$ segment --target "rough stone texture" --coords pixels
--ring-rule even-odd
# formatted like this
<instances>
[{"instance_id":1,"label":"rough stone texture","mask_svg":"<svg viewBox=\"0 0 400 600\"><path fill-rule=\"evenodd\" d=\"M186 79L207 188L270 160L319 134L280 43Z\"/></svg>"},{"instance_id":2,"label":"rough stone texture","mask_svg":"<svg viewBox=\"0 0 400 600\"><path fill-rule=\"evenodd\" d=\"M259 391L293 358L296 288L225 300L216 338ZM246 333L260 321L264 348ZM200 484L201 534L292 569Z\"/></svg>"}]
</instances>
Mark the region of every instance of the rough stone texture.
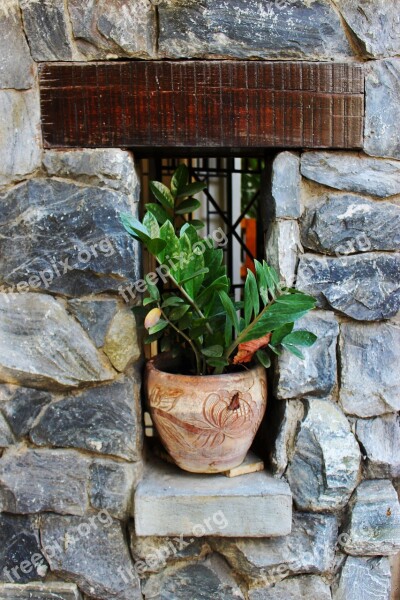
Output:
<instances>
[{"instance_id":1,"label":"rough stone texture","mask_svg":"<svg viewBox=\"0 0 400 600\"><path fill-rule=\"evenodd\" d=\"M3 415L0 412L0 449L10 447L14 442L14 438L9 426Z\"/></svg>"},{"instance_id":2,"label":"rough stone texture","mask_svg":"<svg viewBox=\"0 0 400 600\"><path fill-rule=\"evenodd\" d=\"M4 403L2 409L7 420L14 434L19 438L26 436L29 432L33 423L43 408L52 401L52 395L45 391L11 385L0 385L0 403Z\"/></svg>"},{"instance_id":3,"label":"rough stone texture","mask_svg":"<svg viewBox=\"0 0 400 600\"><path fill-rule=\"evenodd\" d=\"M22 12L25 31L27 36L32 55L35 61L64 61L79 60L80 56L75 47L70 26L65 0L48 0L44 1L30 0L22 0L20 4Z\"/></svg>"},{"instance_id":4,"label":"rough stone texture","mask_svg":"<svg viewBox=\"0 0 400 600\"><path fill-rule=\"evenodd\" d=\"M36 520L28 516L17 516L4 514L0 514L0 581L13 582L21 584L31 581L43 579L46 575L48 568L47 563L42 555L39 538L39 532ZM2 586L0 586L0 597L5 598L2 594ZM29 564L22 564L27 560ZM17 570L11 572L13 568Z\"/></svg>"},{"instance_id":5,"label":"rough stone texture","mask_svg":"<svg viewBox=\"0 0 400 600\"><path fill-rule=\"evenodd\" d=\"M117 290L123 283L137 279L137 246L125 232L120 222L119 212L136 212L137 207L126 194L95 187L82 187L69 182L46 179L35 179L19 185L0 197L2 212L0 220L0 270L2 281L10 287L19 285L23 289L43 289L71 296L78 296L110 290Z\"/></svg>"},{"instance_id":6,"label":"rough stone texture","mask_svg":"<svg viewBox=\"0 0 400 600\"><path fill-rule=\"evenodd\" d=\"M137 335L137 331L135 318L130 309L121 309L115 316L112 321L106 336L103 350L112 364L118 371L122 372L132 363L138 360L141 355L141 348L138 342Z\"/></svg>"},{"instance_id":7,"label":"rough stone texture","mask_svg":"<svg viewBox=\"0 0 400 600\"><path fill-rule=\"evenodd\" d=\"M398 100L400 95L400 59L392 59L391 60L374 62L369 65L369 70L366 76L366 95L364 151L368 154L374 156L400 158L400 132L398 125L400 118L400 104Z\"/></svg>"},{"instance_id":8,"label":"rough stone texture","mask_svg":"<svg viewBox=\"0 0 400 600\"><path fill-rule=\"evenodd\" d=\"M276 584L273 588L269 587L250 590L249 595L249 600L298 600L302 599L325 600L332 600L330 588L328 584L318 577L314 576L300 576L295 578L289 578Z\"/></svg>"},{"instance_id":9,"label":"rough stone texture","mask_svg":"<svg viewBox=\"0 0 400 600\"><path fill-rule=\"evenodd\" d=\"M164 568L166 565L175 562L191 562L204 559L212 551L208 543L205 538L194 538L173 537L136 537L133 524L131 522L130 529L130 549L139 575L146 573L157 572Z\"/></svg>"},{"instance_id":10,"label":"rough stone texture","mask_svg":"<svg viewBox=\"0 0 400 600\"><path fill-rule=\"evenodd\" d=\"M336 517L332 515L320 515L305 513L294 513L292 531L290 535L273 539L239 539L231 540L211 538L210 542L215 549L224 555L230 565L240 573L252 579L265 579L270 583L274 583L289 575L305 573L327 573L333 571L334 559L334 547L336 542L338 525ZM282 564L285 568L282 574Z\"/></svg>"},{"instance_id":11,"label":"rough stone texture","mask_svg":"<svg viewBox=\"0 0 400 600\"><path fill-rule=\"evenodd\" d=\"M10 383L17 383L28 386L59 389L66 388L75 388L85 384L110 380L114 378L114 372L107 364L105 359L94 346L82 329L68 314L61 304L51 296L25 293L15 294L0 294L0 380Z\"/></svg>"},{"instance_id":12,"label":"rough stone texture","mask_svg":"<svg viewBox=\"0 0 400 600\"><path fill-rule=\"evenodd\" d=\"M120 191L133 196L134 200L138 200L139 192L139 181L135 170L132 153L118 149L74 149L72 150L48 150L44 152L43 165L49 176L72 179L84 184Z\"/></svg>"},{"instance_id":13,"label":"rough stone texture","mask_svg":"<svg viewBox=\"0 0 400 600\"><path fill-rule=\"evenodd\" d=\"M400 363L400 326L391 323L367 324L349 322L341 324L340 349L340 369L341 373L340 404L347 414L362 417L370 417L400 410L400 383L399 370L394 366Z\"/></svg>"},{"instance_id":14,"label":"rough stone texture","mask_svg":"<svg viewBox=\"0 0 400 600\"><path fill-rule=\"evenodd\" d=\"M292 498L288 485L284 481L275 479L265 472L248 474L244 477L228 478L223 475L203 475L184 472L177 467L160 461L154 461L147 465L143 479L136 488L134 503L135 529L137 536L192 536L199 537L208 535L229 537L236 536L262 537L287 535L291 530Z\"/></svg>"},{"instance_id":15,"label":"rough stone texture","mask_svg":"<svg viewBox=\"0 0 400 600\"><path fill-rule=\"evenodd\" d=\"M159 3L148 0L137 0L133 2L129 0L101 0L95 3L91 0L68 0L68 6L74 35L77 40L77 46L83 55L90 60L95 60L120 57L127 57L148 58L154 56L156 41L156 16L153 5Z\"/></svg>"},{"instance_id":16,"label":"rough stone texture","mask_svg":"<svg viewBox=\"0 0 400 600\"><path fill-rule=\"evenodd\" d=\"M348 557L341 572L339 582L333 593L333 600L390 600L391 578L389 560L383 557L377 558Z\"/></svg>"},{"instance_id":17,"label":"rough stone texture","mask_svg":"<svg viewBox=\"0 0 400 600\"><path fill-rule=\"evenodd\" d=\"M270 189L266 203L267 219L297 219L301 214L300 191L301 178L300 171L300 158L297 153L284 151L278 154L274 160L272 166Z\"/></svg>"},{"instance_id":18,"label":"rough stone texture","mask_svg":"<svg viewBox=\"0 0 400 600\"><path fill-rule=\"evenodd\" d=\"M272 467L276 476L282 476L286 470L287 466L293 455L295 444L295 439L299 424L302 420L304 416L304 404L300 401L290 400L281 402L284 407L283 413L271 458Z\"/></svg>"},{"instance_id":19,"label":"rough stone texture","mask_svg":"<svg viewBox=\"0 0 400 600\"><path fill-rule=\"evenodd\" d=\"M38 91L35 89L23 92L12 90L0 90L0 186L20 180L37 169L40 165L41 159L41 152L40 113ZM3 210L2 197L0 201Z\"/></svg>"},{"instance_id":20,"label":"rough stone texture","mask_svg":"<svg viewBox=\"0 0 400 600\"><path fill-rule=\"evenodd\" d=\"M311 254L304 254L300 259L296 287L301 290L317 297L320 305L329 306L357 320L372 321L376 320L387 319L394 316L400 308L400 256L381 253L366 253L361 256L324 257Z\"/></svg>"},{"instance_id":21,"label":"rough stone texture","mask_svg":"<svg viewBox=\"0 0 400 600\"><path fill-rule=\"evenodd\" d=\"M392 555L400 551L400 505L396 491L389 480L371 480L360 483L349 504L347 518L342 535L344 551L348 554L360 556Z\"/></svg>"},{"instance_id":22,"label":"rough stone texture","mask_svg":"<svg viewBox=\"0 0 400 600\"><path fill-rule=\"evenodd\" d=\"M68 301L68 309L77 319L83 328L88 334L98 348L104 345L106 335L111 322L118 308L118 303L116 299L105 299L94 300L78 299L72 299Z\"/></svg>"},{"instance_id":23,"label":"rough stone texture","mask_svg":"<svg viewBox=\"0 0 400 600\"><path fill-rule=\"evenodd\" d=\"M334 0L335 3L354 35L364 55L371 57L382 57L400 55L400 22L398 12L398 4L396 0Z\"/></svg>"},{"instance_id":24,"label":"rough stone texture","mask_svg":"<svg viewBox=\"0 0 400 600\"><path fill-rule=\"evenodd\" d=\"M337 14L328 2L321 0L271 3L267 0L251 4L245 0L237 0L228 3L224 0L204 0L194 3L190 0L164 0L159 7L160 36L159 47L161 56L177 57L222 56L245 58L253 57L268 58L333 60L351 56L352 52Z\"/></svg>"},{"instance_id":25,"label":"rough stone texture","mask_svg":"<svg viewBox=\"0 0 400 600\"><path fill-rule=\"evenodd\" d=\"M132 563L121 523L114 520L108 515L98 515L95 523L84 518L74 517L60 517L56 515L46 515L42 516L41 538L45 554L47 555L51 570L58 576L65 577L76 583L85 594L100 600L138 600L142 598L139 588L139 580Z\"/></svg>"},{"instance_id":26,"label":"rough stone texture","mask_svg":"<svg viewBox=\"0 0 400 600\"><path fill-rule=\"evenodd\" d=\"M98 459L94 461L90 468L90 490L89 492L91 507L101 510L107 510L111 516L122 520L126 518L130 512L133 498L133 488L140 478L142 470L142 464L129 465L111 461Z\"/></svg>"},{"instance_id":27,"label":"rough stone texture","mask_svg":"<svg viewBox=\"0 0 400 600\"><path fill-rule=\"evenodd\" d=\"M358 419L356 422L356 435L366 455L366 464L365 468L367 477L371 479L378 478L395 478L400 477L400 417L397 415L388 415L373 419Z\"/></svg>"},{"instance_id":28,"label":"rough stone texture","mask_svg":"<svg viewBox=\"0 0 400 600\"><path fill-rule=\"evenodd\" d=\"M400 162L394 160L371 158L362 153L350 152L316 152L310 151L302 154L301 161L301 172L304 177L335 189L364 194L368 194L382 198L387 198L393 195L400 194Z\"/></svg>"},{"instance_id":29,"label":"rough stone texture","mask_svg":"<svg viewBox=\"0 0 400 600\"><path fill-rule=\"evenodd\" d=\"M377 202L358 196L347 194L341 195L329 195L307 209L301 221L302 245L309 249L326 254L346 255L368 251L395 251L400 249L400 206L386 202Z\"/></svg>"},{"instance_id":30,"label":"rough stone texture","mask_svg":"<svg viewBox=\"0 0 400 600\"><path fill-rule=\"evenodd\" d=\"M34 583L25 585L7 584L0 587L0 592L2 600L82 600L82 596L77 586L73 584L53 581L49 583Z\"/></svg>"},{"instance_id":31,"label":"rough stone texture","mask_svg":"<svg viewBox=\"0 0 400 600\"><path fill-rule=\"evenodd\" d=\"M85 457L73 451L65 450L43 450L22 449L5 451L0 462L0 508L3 512L29 514L47 511L64 514L83 515L88 508L87 485L90 461Z\"/></svg>"},{"instance_id":32,"label":"rough stone texture","mask_svg":"<svg viewBox=\"0 0 400 600\"><path fill-rule=\"evenodd\" d=\"M265 241L266 245L266 254L267 262L276 269L284 285L288 287L293 287L295 279L295 275L298 259L299 249L301 248L300 241L299 224L294 220L274 221L269 227L267 232Z\"/></svg>"},{"instance_id":33,"label":"rough stone texture","mask_svg":"<svg viewBox=\"0 0 400 600\"><path fill-rule=\"evenodd\" d=\"M30 436L34 444L42 446L70 447L83 449L98 453L112 455L128 460L139 460L141 448L140 407L140 393L139 384L127 377L119 380L109 385L91 388L80 393L67 397L49 405L42 414L40 419L31 431Z\"/></svg>"},{"instance_id":34,"label":"rough stone texture","mask_svg":"<svg viewBox=\"0 0 400 600\"><path fill-rule=\"evenodd\" d=\"M284 351L277 361L275 376L275 393L279 399L299 398L305 395L310 395L318 397L326 397L331 396L336 386L336 348L339 326L335 315L326 311L314 311L301 319L296 324L295 329L308 330L317 335L318 339L312 347L302 349L305 359L301 361L289 352Z\"/></svg>"},{"instance_id":35,"label":"rough stone texture","mask_svg":"<svg viewBox=\"0 0 400 600\"><path fill-rule=\"evenodd\" d=\"M323 511L331 511L344 508L358 482L360 462L360 449L354 436L351 432L349 423L338 407L331 402L320 400L309 400L306 404L306 416L300 427L292 460L287 470L287 476L296 505L300 510Z\"/></svg>"},{"instance_id":36,"label":"rough stone texture","mask_svg":"<svg viewBox=\"0 0 400 600\"><path fill-rule=\"evenodd\" d=\"M243 595L225 562L219 556L212 556L204 562L176 568L167 568L162 574L151 575L144 585L143 592L145 600L165 600L169 599L180 600L186 600L190 598L198 600L225 600L244 599Z\"/></svg>"},{"instance_id":37,"label":"rough stone texture","mask_svg":"<svg viewBox=\"0 0 400 600\"><path fill-rule=\"evenodd\" d=\"M34 64L31 57L30 52L23 30L19 5L18 0L6 0L6 6L0 7L0 22L2 35L0 41L0 88L27 89L32 87L34 80Z\"/></svg>"}]
</instances>

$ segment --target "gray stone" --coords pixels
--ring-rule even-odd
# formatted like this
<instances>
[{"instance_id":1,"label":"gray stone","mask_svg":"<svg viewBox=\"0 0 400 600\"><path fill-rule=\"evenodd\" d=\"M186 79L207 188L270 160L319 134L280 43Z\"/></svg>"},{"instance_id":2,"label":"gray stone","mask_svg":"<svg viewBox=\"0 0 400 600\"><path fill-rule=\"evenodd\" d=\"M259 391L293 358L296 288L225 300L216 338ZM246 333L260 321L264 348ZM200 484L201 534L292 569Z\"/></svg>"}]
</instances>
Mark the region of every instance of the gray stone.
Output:
<instances>
[{"instance_id":1,"label":"gray stone","mask_svg":"<svg viewBox=\"0 0 400 600\"><path fill-rule=\"evenodd\" d=\"M38 89L21 92L10 90L0 90L0 186L20 180L37 169L40 165L41 159L41 152L40 113Z\"/></svg>"},{"instance_id":2,"label":"gray stone","mask_svg":"<svg viewBox=\"0 0 400 600\"><path fill-rule=\"evenodd\" d=\"M255 589L249 591L249 600L311 600L331 600L332 598L329 585L320 578L316 576L309 576L305 575L294 578L290 578L278 583L272 588L271 587Z\"/></svg>"},{"instance_id":3,"label":"gray stone","mask_svg":"<svg viewBox=\"0 0 400 600\"><path fill-rule=\"evenodd\" d=\"M39 532L36 520L28 516L17 516L4 514L0 514L0 581L11 582L22 584L31 581L43 579L46 575L48 568L47 563L42 554L39 537ZM0 586L0 597L5 598L2 594L2 586Z\"/></svg>"},{"instance_id":4,"label":"gray stone","mask_svg":"<svg viewBox=\"0 0 400 600\"><path fill-rule=\"evenodd\" d=\"M400 410L399 372L395 367L400 362L400 326L390 323L369 324L348 322L341 325L340 348L341 381L340 392L340 403L343 409L347 414L362 417L370 417Z\"/></svg>"},{"instance_id":5,"label":"gray stone","mask_svg":"<svg viewBox=\"0 0 400 600\"><path fill-rule=\"evenodd\" d=\"M0 88L28 89L32 87L34 80L34 63L31 57L29 48L23 30L20 10L18 0L6 0L5 6L0 7L1 29L2 33L0 41Z\"/></svg>"},{"instance_id":6,"label":"gray stone","mask_svg":"<svg viewBox=\"0 0 400 600\"><path fill-rule=\"evenodd\" d=\"M22 12L25 31L27 36L31 53L35 61L64 61L79 60L80 56L75 48L70 25L65 0L48 0L44 1L32 0L21 0L20 4Z\"/></svg>"},{"instance_id":7,"label":"gray stone","mask_svg":"<svg viewBox=\"0 0 400 600\"><path fill-rule=\"evenodd\" d=\"M77 296L109 290L116 291L126 283L138 278L137 246L123 229L120 220L120 212L136 212L137 206L124 194L96 187L82 187L69 182L47 179L34 179L14 188L0 197L2 212L0 220L0 267L3 283L20 291L28 289L42 289L61 293L68 296Z\"/></svg>"},{"instance_id":8,"label":"gray stone","mask_svg":"<svg viewBox=\"0 0 400 600\"><path fill-rule=\"evenodd\" d=\"M358 419L356 422L356 435L366 456L366 473L369 479L380 478L395 478L400 477L400 417L397 415L387 415L373 419Z\"/></svg>"},{"instance_id":9,"label":"gray stone","mask_svg":"<svg viewBox=\"0 0 400 600\"><path fill-rule=\"evenodd\" d=\"M302 154L301 161L301 172L304 177L335 189L376 196L380 198L387 198L393 195L400 194L400 162L394 160L371 158L362 153L350 152L316 152L310 151Z\"/></svg>"},{"instance_id":10,"label":"gray stone","mask_svg":"<svg viewBox=\"0 0 400 600\"><path fill-rule=\"evenodd\" d=\"M271 584L281 580L289 575L295 575L303 573L329 573L333 570L334 562L335 545L337 537L338 525L336 517L332 515L321 515L305 513L294 513L292 531L290 535L273 539L237 539L233 540L221 539L210 539L213 548L224 555L231 567L247 578L254 580L266 580Z\"/></svg>"},{"instance_id":11,"label":"gray stone","mask_svg":"<svg viewBox=\"0 0 400 600\"><path fill-rule=\"evenodd\" d=\"M399 101L400 91L400 59L392 59L385 61L377 61L369 64L369 70L366 76L366 96L365 119L364 149L367 154L374 156L400 158L400 132L398 125L400 118L400 105Z\"/></svg>"},{"instance_id":12,"label":"gray stone","mask_svg":"<svg viewBox=\"0 0 400 600\"><path fill-rule=\"evenodd\" d=\"M167 568L163 573L150 576L143 587L143 595L146 600L186 600L190 598L194 600L228 600L239 599L244 600L244 596L225 562L219 556L212 556L202 563L198 563L176 568Z\"/></svg>"},{"instance_id":13,"label":"gray stone","mask_svg":"<svg viewBox=\"0 0 400 600\"><path fill-rule=\"evenodd\" d=\"M391 577L389 561L386 557L373 558L348 557L340 574L339 583L333 593L333 600L390 600L391 584Z\"/></svg>"},{"instance_id":14,"label":"gray stone","mask_svg":"<svg viewBox=\"0 0 400 600\"><path fill-rule=\"evenodd\" d=\"M77 319L83 328L88 334L98 348L104 345L106 335L118 307L118 302L114 299L97 299L93 300L79 299L72 299L68 301L68 309Z\"/></svg>"},{"instance_id":15,"label":"gray stone","mask_svg":"<svg viewBox=\"0 0 400 600\"><path fill-rule=\"evenodd\" d=\"M108 515L99 513L94 521L76 517L61 517L57 515L46 515L42 516L41 538L44 551L47 556L52 572L61 577L65 577L76 583L83 592L89 596L101 600L141 600L138 577L131 559L121 523L113 519Z\"/></svg>"},{"instance_id":16,"label":"gray stone","mask_svg":"<svg viewBox=\"0 0 400 600\"><path fill-rule=\"evenodd\" d=\"M400 308L400 256L383 253L366 253L362 255L335 257L318 256L313 254L305 254L300 259L296 287L301 290L317 297L320 305L328 306L357 320L373 321L394 317Z\"/></svg>"},{"instance_id":17,"label":"gray stone","mask_svg":"<svg viewBox=\"0 0 400 600\"><path fill-rule=\"evenodd\" d=\"M138 200L139 194L139 180L136 173L132 153L118 149L74 149L72 150L48 150L44 152L43 165L49 176L72 179L84 184L116 190L132 196L134 200Z\"/></svg>"},{"instance_id":18,"label":"gray stone","mask_svg":"<svg viewBox=\"0 0 400 600\"><path fill-rule=\"evenodd\" d=\"M379 57L392 56L400 54L400 22L398 12L398 4L396 0L333 0L346 21L364 55L371 57Z\"/></svg>"},{"instance_id":19,"label":"gray stone","mask_svg":"<svg viewBox=\"0 0 400 600\"><path fill-rule=\"evenodd\" d=\"M77 46L85 57L91 60L107 59L121 57L149 58L154 56L156 44L156 15L153 4L159 3L148 0L137 0L133 3L129 0L101 0L97 3L90 0L68 0L68 6L74 35L76 39Z\"/></svg>"},{"instance_id":20,"label":"gray stone","mask_svg":"<svg viewBox=\"0 0 400 600\"><path fill-rule=\"evenodd\" d=\"M42 413L40 419L29 433L33 443L40 446L51 446L73 448L78 448L101 454L113 455L126 460L139 460L141 455L140 394L140 384L127 377L108 385L90 388L80 393L59 400L49 405Z\"/></svg>"},{"instance_id":21,"label":"gray stone","mask_svg":"<svg viewBox=\"0 0 400 600\"><path fill-rule=\"evenodd\" d=\"M400 206L386 202L377 202L358 196L347 194L341 195L329 195L307 209L302 219L301 226L301 239L303 247L325 254L347 255L367 251L395 251L400 249Z\"/></svg>"},{"instance_id":22,"label":"gray stone","mask_svg":"<svg viewBox=\"0 0 400 600\"><path fill-rule=\"evenodd\" d=\"M288 287L293 287L298 259L298 255L301 248L299 227L296 220L282 220L273 222L268 228L265 240L266 257L268 264L272 266L278 272L281 282Z\"/></svg>"},{"instance_id":23,"label":"gray stone","mask_svg":"<svg viewBox=\"0 0 400 600\"><path fill-rule=\"evenodd\" d=\"M90 468L90 475L89 490L90 503L93 508L100 510L107 510L110 515L118 519L122 520L126 519L130 512L133 498L133 490L141 476L142 468L142 464L123 464L114 461L97 459L99 460L94 460Z\"/></svg>"},{"instance_id":24,"label":"gray stone","mask_svg":"<svg viewBox=\"0 0 400 600\"><path fill-rule=\"evenodd\" d=\"M77 323L68 314L61 304L51 296L40 294L21 293L3 294L0 297L0 381L41 388L52 388L56 389L75 388L85 384L110 380L114 378L114 372Z\"/></svg>"},{"instance_id":25,"label":"gray stone","mask_svg":"<svg viewBox=\"0 0 400 600\"><path fill-rule=\"evenodd\" d=\"M270 191L268 195L266 210L268 219L297 219L301 213L301 207L300 188L301 184L300 165L300 158L298 153L284 151L278 154L272 164L272 171L270 187Z\"/></svg>"},{"instance_id":26,"label":"gray stone","mask_svg":"<svg viewBox=\"0 0 400 600\"><path fill-rule=\"evenodd\" d=\"M4 402L3 411L12 430L18 438L24 437L28 434L33 423L45 406L50 403L52 399L52 395L45 391L11 385L0 385L0 402Z\"/></svg>"},{"instance_id":27,"label":"gray stone","mask_svg":"<svg viewBox=\"0 0 400 600\"><path fill-rule=\"evenodd\" d=\"M347 518L341 537L344 551L348 554L360 556L393 555L400 551L400 505L396 491L389 480L368 480L361 483L353 495L349 504Z\"/></svg>"},{"instance_id":28,"label":"gray stone","mask_svg":"<svg viewBox=\"0 0 400 600\"><path fill-rule=\"evenodd\" d=\"M0 510L11 513L32 514L46 511L64 514L83 515L88 508L87 485L90 461L85 457L76 452L67 450L36 450L25 448L5 451L0 462Z\"/></svg>"},{"instance_id":29,"label":"gray stone","mask_svg":"<svg viewBox=\"0 0 400 600\"><path fill-rule=\"evenodd\" d=\"M271 461L275 476L282 476L286 470L288 462L292 459L295 446L295 440L299 425L304 416L304 406L301 401L293 400L290 400L279 403L283 406L283 412L274 446L272 453Z\"/></svg>"},{"instance_id":30,"label":"gray stone","mask_svg":"<svg viewBox=\"0 0 400 600\"><path fill-rule=\"evenodd\" d=\"M2 600L82 600L82 596L79 591L76 585L68 583L58 582L54 581L49 583L33 583L25 585L7 584L0 586L0 593Z\"/></svg>"},{"instance_id":31,"label":"gray stone","mask_svg":"<svg viewBox=\"0 0 400 600\"><path fill-rule=\"evenodd\" d=\"M111 363L119 372L123 372L131 364L137 361L141 355L141 348L137 338L137 330L135 317L130 309L126 308L117 312L112 321L106 336L103 350L109 359Z\"/></svg>"},{"instance_id":32,"label":"gray stone","mask_svg":"<svg viewBox=\"0 0 400 600\"><path fill-rule=\"evenodd\" d=\"M219 56L244 58L255 57L261 58L310 59L314 58L319 60L349 57L353 54L337 14L329 3L324 0L315 0L311 3L305 0L272 3L266 0L256 3L250 3L245 0L237 0L228 3L224 0L204 0L195 3L190 0L164 0L159 7L159 16L160 28L159 49L162 56L179 57Z\"/></svg>"},{"instance_id":33,"label":"gray stone","mask_svg":"<svg viewBox=\"0 0 400 600\"><path fill-rule=\"evenodd\" d=\"M172 465L157 460L147 465L144 476L136 489L134 503L135 531L137 536L186 536L199 537L211 535L228 537L233 536L244 536L255 537L287 535L291 529L292 497L287 483L273 478L265 472L248 474L244 477L228 478L223 475L202 475L185 472Z\"/></svg>"},{"instance_id":34,"label":"gray stone","mask_svg":"<svg viewBox=\"0 0 400 600\"><path fill-rule=\"evenodd\" d=\"M277 361L275 376L275 394L280 399L299 398L307 394L318 397L330 397L336 386L336 349L339 327L335 314L325 311L313 311L298 321L294 329L308 330L319 337L312 347L301 349L305 360L300 360L289 352L285 350Z\"/></svg>"},{"instance_id":35,"label":"gray stone","mask_svg":"<svg viewBox=\"0 0 400 600\"><path fill-rule=\"evenodd\" d=\"M300 510L323 511L332 511L344 508L359 480L360 450L356 440L350 429L349 422L337 406L329 401L317 400L308 400L306 404L306 416L301 425L292 460L287 470L287 476L293 495L295 503Z\"/></svg>"},{"instance_id":36,"label":"gray stone","mask_svg":"<svg viewBox=\"0 0 400 600\"><path fill-rule=\"evenodd\" d=\"M2 413L0 413L0 449L10 447L14 442L14 438L9 426Z\"/></svg>"}]
</instances>

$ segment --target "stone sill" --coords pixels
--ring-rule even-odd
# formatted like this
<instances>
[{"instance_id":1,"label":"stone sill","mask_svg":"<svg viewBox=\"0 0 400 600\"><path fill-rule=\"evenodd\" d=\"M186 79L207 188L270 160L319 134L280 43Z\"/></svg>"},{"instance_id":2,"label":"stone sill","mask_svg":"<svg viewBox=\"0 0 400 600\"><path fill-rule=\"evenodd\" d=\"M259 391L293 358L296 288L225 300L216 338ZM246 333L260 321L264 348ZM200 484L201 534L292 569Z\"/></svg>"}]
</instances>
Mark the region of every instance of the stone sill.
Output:
<instances>
[{"instance_id":1,"label":"stone sill","mask_svg":"<svg viewBox=\"0 0 400 600\"><path fill-rule=\"evenodd\" d=\"M173 465L165 463L157 459L153 459L146 465L143 478L136 489L134 503L135 532L137 536L182 536L261 537L287 536L291 531L292 515L292 496L289 486L285 481L274 478L264 471L231 478L221 475L201 475L188 473Z\"/></svg>"}]
</instances>

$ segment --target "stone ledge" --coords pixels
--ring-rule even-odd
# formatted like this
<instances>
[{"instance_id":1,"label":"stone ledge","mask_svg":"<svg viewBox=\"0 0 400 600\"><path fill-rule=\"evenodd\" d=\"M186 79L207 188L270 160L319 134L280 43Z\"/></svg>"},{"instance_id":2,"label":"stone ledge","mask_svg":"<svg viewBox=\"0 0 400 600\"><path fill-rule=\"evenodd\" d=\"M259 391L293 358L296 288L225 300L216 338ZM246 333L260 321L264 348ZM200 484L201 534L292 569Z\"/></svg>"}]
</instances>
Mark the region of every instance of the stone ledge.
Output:
<instances>
[{"instance_id":1,"label":"stone ledge","mask_svg":"<svg viewBox=\"0 0 400 600\"><path fill-rule=\"evenodd\" d=\"M199 537L204 536L243 537L272 537L288 535L291 531L292 507L292 495L286 482L274 478L264 471L230 479L222 475L201 475L188 473L175 466L153 459L146 467L144 476L136 490L134 504L135 530L136 536L171 536L178 535Z\"/></svg>"}]
</instances>

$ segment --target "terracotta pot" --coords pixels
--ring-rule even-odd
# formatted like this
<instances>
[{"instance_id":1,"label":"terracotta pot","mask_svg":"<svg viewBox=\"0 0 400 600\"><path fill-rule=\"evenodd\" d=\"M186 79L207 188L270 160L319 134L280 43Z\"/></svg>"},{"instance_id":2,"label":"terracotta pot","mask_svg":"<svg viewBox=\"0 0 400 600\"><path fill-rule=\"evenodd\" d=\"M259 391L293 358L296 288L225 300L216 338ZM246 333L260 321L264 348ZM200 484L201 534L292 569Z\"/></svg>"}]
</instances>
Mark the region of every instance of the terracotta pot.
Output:
<instances>
[{"instance_id":1,"label":"terracotta pot","mask_svg":"<svg viewBox=\"0 0 400 600\"><path fill-rule=\"evenodd\" d=\"M164 446L179 467L187 471L198 473L218 473L240 465L244 460L264 416L267 400L266 371L260 366L239 372L222 375L204 376L195 376L181 375L174 371L177 365L160 355L147 363L146 372L146 387L148 406L154 423Z\"/></svg>"}]
</instances>

